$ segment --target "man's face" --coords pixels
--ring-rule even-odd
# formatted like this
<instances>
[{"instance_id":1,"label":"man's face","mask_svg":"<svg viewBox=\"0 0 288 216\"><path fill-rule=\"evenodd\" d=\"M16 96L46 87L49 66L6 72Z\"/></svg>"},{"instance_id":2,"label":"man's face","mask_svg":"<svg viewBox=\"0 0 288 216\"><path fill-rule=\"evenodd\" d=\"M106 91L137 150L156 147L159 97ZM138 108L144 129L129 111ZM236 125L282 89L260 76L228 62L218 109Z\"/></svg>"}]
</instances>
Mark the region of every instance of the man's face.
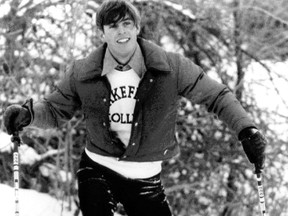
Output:
<instances>
[{"instance_id":1,"label":"man's face","mask_svg":"<svg viewBox=\"0 0 288 216\"><path fill-rule=\"evenodd\" d=\"M121 20L117 23L112 24L103 26L103 34L104 40L108 45L108 47L113 56L120 62L124 64L131 57L135 50L137 43L137 36L140 30L128 16L125 17L125 18Z\"/></svg>"}]
</instances>

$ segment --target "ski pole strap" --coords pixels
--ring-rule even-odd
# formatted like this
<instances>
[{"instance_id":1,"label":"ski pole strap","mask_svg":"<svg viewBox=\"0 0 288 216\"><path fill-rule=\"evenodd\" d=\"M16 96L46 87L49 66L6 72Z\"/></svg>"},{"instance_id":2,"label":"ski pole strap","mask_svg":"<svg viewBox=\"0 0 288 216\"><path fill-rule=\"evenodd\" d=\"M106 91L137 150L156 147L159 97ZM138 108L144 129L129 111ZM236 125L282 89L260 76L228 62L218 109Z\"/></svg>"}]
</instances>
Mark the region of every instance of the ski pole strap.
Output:
<instances>
[{"instance_id":1,"label":"ski pole strap","mask_svg":"<svg viewBox=\"0 0 288 216\"><path fill-rule=\"evenodd\" d=\"M14 183L15 203L15 216L19 216L19 156L18 147L20 146L21 142L20 138L18 133L14 133L11 139L14 145L13 158L13 165Z\"/></svg>"},{"instance_id":2,"label":"ski pole strap","mask_svg":"<svg viewBox=\"0 0 288 216\"><path fill-rule=\"evenodd\" d=\"M266 216L266 212L265 201L264 191L262 183L262 180L261 173L256 173L257 184L258 190L259 200L260 208L262 216Z\"/></svg>"}]
</instances>

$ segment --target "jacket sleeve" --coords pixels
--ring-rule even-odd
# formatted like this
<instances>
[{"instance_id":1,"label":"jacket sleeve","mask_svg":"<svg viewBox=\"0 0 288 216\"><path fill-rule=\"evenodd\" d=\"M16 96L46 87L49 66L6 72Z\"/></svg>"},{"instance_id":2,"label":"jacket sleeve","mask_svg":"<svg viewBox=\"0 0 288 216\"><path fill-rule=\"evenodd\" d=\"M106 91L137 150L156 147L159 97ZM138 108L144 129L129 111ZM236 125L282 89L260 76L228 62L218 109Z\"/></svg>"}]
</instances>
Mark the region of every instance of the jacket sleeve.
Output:
<instances>
[{"instance_id":1,"label":"jacket sleeve","mask_svg":"<svg viewBox=\"0 0 288 216\"><path fill-rule=\"evenodd\" d=\"M65 72L58 85L56 86L54 91L42 100L33 104L34 119L31 125L42 128L46 128L57 127L64 123L72 118L76 110L81 106L75 89L74 74L73 67L74 69L74 62Z\"/></svg>"},{"instance_id":2,"label":"jacket sleeve","mask_svg":"<svg viewBox=\"0 0 288 216\"><path fill-rule=\"evenodd\" d=\"M236 132L237 136L241 130L247 127L255 127L254 123L253 123L244 109L236 98L234 94L224 85L219 83L211 78L198 66L183 56L177 55L176 59L176 69L178 80L178 91L179 95L183 96L190 100L194 103L205 105L208 111L208 112L212 112L218 116L218 118L228 125L229 128Z\"/></svg>"}]
</instances>

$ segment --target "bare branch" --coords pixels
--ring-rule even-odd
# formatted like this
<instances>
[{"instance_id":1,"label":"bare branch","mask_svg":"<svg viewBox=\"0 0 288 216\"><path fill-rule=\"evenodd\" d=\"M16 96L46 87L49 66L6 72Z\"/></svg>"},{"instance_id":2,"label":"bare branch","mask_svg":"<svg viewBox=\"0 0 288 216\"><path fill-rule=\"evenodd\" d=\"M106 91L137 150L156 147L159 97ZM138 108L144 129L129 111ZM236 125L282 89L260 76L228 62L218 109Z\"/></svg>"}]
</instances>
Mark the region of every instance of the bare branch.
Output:
<instances>
[{"instance_id":1,"label":"bare branch","mask_svg":"<svg viewBox=\"0 0 288 216\"><path fill-rule=\"evenodd\" d=\"M282 17L277 16L274 14L270 12L269 11L257 6L241 6L241 7L234 9L237 10L253 10L261 12L274 19L279 21L284 24L288 25L288 21L281 18Z\"/></svg>"}]
</instances>

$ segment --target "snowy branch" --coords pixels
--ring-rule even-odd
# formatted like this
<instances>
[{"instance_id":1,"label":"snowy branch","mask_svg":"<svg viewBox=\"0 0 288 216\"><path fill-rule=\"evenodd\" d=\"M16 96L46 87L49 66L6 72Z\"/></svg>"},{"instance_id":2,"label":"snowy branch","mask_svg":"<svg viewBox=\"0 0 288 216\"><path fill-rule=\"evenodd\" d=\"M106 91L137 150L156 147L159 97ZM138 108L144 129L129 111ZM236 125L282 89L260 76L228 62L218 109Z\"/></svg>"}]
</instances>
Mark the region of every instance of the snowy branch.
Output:
<instances>
[{"instance_id":1,"label":"snowy branch","mask_svg":"<svg viewBox=\"0 0 288 216\"><path fill-rule=\"evenodd\" d=\"M32 148L25 144L20 146L19 150L21 157L21 163L24 164L34 165L37 161L38 163L50 157L61 154L65 152L65 149L62 149L58 150L52 149L48 151L43 154L39 154Z\"/></svg>"}]
</instances>

